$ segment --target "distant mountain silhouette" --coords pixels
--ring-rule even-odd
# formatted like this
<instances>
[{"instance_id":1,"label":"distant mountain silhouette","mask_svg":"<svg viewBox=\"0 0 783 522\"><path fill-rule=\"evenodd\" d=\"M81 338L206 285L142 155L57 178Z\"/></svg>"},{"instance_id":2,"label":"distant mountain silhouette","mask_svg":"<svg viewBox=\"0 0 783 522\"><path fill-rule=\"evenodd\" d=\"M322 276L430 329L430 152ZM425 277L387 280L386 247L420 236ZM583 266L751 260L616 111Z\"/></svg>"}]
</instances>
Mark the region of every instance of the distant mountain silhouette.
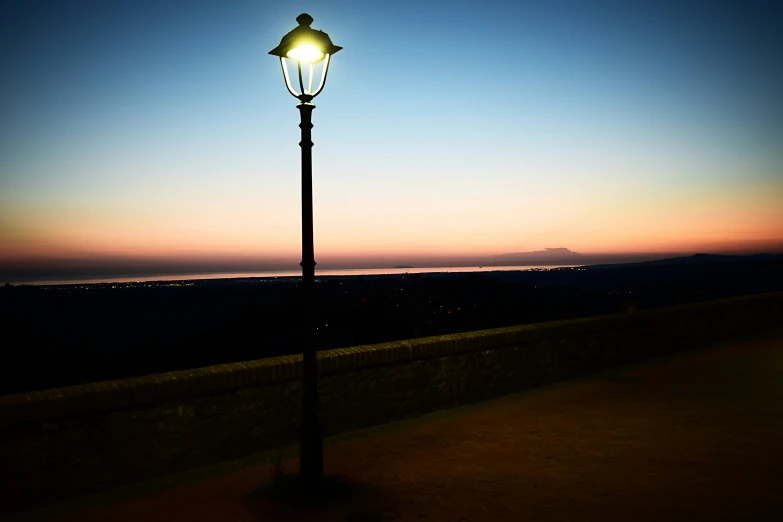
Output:
<instances>
[{"instance_id":1,"label":"distant mountain silhouette","mask_svg":"<svg viewBox=\"0 0 783 522\"><path fill-rule=\"evenodd\" d=\"M583 256L564 247L559 247L555 248L547 248L538 251L511 253L493 256L494 261L509 264L544 264L549 263L572 264L579 264L583 262Z\"/></svg>"},{"instance_id":2,"label":"distant mountain silhouette","mask_svg":"<svg viewBox=\"0 0 783 522\"><path fill-rule=\"evenodd\" d=\"M736 255L730 255L697 253L695 255L632 263L604 264L595 265L584 267L590 269L611 269L621 267L645 267L668 266L682 266L705 265L720 263L728 263L752 261L766 261L783 260L783 255L774 254Z\"/></svg>"}]
</instances>

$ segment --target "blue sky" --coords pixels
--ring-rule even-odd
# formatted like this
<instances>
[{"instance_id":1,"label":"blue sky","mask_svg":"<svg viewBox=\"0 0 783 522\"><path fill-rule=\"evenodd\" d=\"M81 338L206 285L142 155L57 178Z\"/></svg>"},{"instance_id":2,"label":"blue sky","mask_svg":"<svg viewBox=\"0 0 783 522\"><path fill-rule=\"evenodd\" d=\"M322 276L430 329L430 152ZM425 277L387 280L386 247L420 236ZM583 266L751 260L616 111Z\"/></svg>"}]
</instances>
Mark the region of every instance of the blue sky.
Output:
<instances>
[{"instance_id":1,"label":"blue sky","mask_svg":"<svg viewBox=\"0 0 783 522\"><path fill-rule=\"evenodd\" d=\"M518 2L175 1L5 1L0 12L0 231L0 260L8 264L71 258L252 259L299 263L299 134L296 101L286 92L277 60L267 54L305 11L340 45L313 117L316 252L325 261L387 259L394 264L416 258L495 254L565 246L584 253L758 250L783 246L783 103L778 93L783 92L783 10L773 2Z\"/></svg>"}]
</instances>

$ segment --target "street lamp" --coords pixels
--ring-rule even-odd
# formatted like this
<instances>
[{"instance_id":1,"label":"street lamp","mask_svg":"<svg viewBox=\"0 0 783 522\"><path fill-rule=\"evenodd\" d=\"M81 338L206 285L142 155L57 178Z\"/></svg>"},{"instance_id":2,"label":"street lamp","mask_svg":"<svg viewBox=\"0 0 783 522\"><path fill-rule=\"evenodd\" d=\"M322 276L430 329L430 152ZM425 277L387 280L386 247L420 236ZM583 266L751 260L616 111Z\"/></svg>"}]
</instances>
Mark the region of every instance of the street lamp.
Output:
<instances>
[{"instance_id":1,"label":"street lamp","mask_svg":"<svg viewBox=\"0 0 783 522\"><path fill-rule=\"evenodd\" d=\"M268 53L279 57L287 87L290 93L301 102L296 106L300 110L302 183L302 252L303 328L304 334L302 388L302 414L300 444L300 463L299 478L307 488L318 487L323 477L323 452L322 433L318 415L317 364L314 331L314 276L315 266L313 238L312 168L311 115L315 105L310 102L324 89L331 56L340 50L340 46L335 46L325 32L311 29L313 17L303 13L297 17L298 26L283 37L279 45Z\"/></svg>"}]
</instances>

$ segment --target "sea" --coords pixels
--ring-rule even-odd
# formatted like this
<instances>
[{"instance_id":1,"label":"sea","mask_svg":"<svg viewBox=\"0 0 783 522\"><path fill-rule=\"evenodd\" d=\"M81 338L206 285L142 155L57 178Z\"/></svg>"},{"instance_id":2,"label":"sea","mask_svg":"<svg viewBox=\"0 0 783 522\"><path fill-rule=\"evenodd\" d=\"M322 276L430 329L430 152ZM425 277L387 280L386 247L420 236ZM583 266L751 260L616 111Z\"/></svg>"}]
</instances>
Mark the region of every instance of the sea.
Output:
<instances>
[{"instance_id":1,"label":"sea","mask_svg":"<svg viewBox=\"0 0 783 522\"><path fill-rule=\"evenodd\" d=\"M107 283L129 283L234 279L271 279L301 277L302 274L301 270L288 270L244 272L182 274L81 278L26 281L22 284L35 285L85 285ZM547 270L559 268L573 268L581 265L510 265L506 266L475 266L441 267L369 268L331 269L316 270L316 277L323 276L367 276L400 275L418 273L462 273L504 271L537 270Z\"/></svg>"}]
</instances>

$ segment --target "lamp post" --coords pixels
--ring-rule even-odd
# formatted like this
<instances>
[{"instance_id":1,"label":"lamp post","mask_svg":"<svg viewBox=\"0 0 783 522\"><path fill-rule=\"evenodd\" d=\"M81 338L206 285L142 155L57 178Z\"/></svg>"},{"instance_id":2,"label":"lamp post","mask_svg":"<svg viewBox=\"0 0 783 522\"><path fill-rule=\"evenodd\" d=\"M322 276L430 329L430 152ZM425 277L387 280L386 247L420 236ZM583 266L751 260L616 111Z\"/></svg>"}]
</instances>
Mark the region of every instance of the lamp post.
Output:
<instances>
[{"instance_id":1,"label":"lamp post","mask_svg":"<svg viewBox=\"0 0 783 522\"><path fill-rule=\"evenodd\" d=\"M315 341L314 312L314 276L315 266L313 236L312 168L311 116L315 105L311 102L324 88L331 56L342 48L333 44L326 32L310 29L314 18L304 13L297 17L298 26L284 36L278 46L268 53L279 57L287 87L290 93L301 102L296 106L300 110L302 185L302 282L303 298L302 323L304 336L302 384L302 411L300 445L300 467L298 478L304 487L310 489L318 486L323 479L323 454L322 433L318 415L317 365ZM314 81L319 86L313 91ZM295 79L293 86L291 80L292 75Z\"/></svg>"}]
</instances>

